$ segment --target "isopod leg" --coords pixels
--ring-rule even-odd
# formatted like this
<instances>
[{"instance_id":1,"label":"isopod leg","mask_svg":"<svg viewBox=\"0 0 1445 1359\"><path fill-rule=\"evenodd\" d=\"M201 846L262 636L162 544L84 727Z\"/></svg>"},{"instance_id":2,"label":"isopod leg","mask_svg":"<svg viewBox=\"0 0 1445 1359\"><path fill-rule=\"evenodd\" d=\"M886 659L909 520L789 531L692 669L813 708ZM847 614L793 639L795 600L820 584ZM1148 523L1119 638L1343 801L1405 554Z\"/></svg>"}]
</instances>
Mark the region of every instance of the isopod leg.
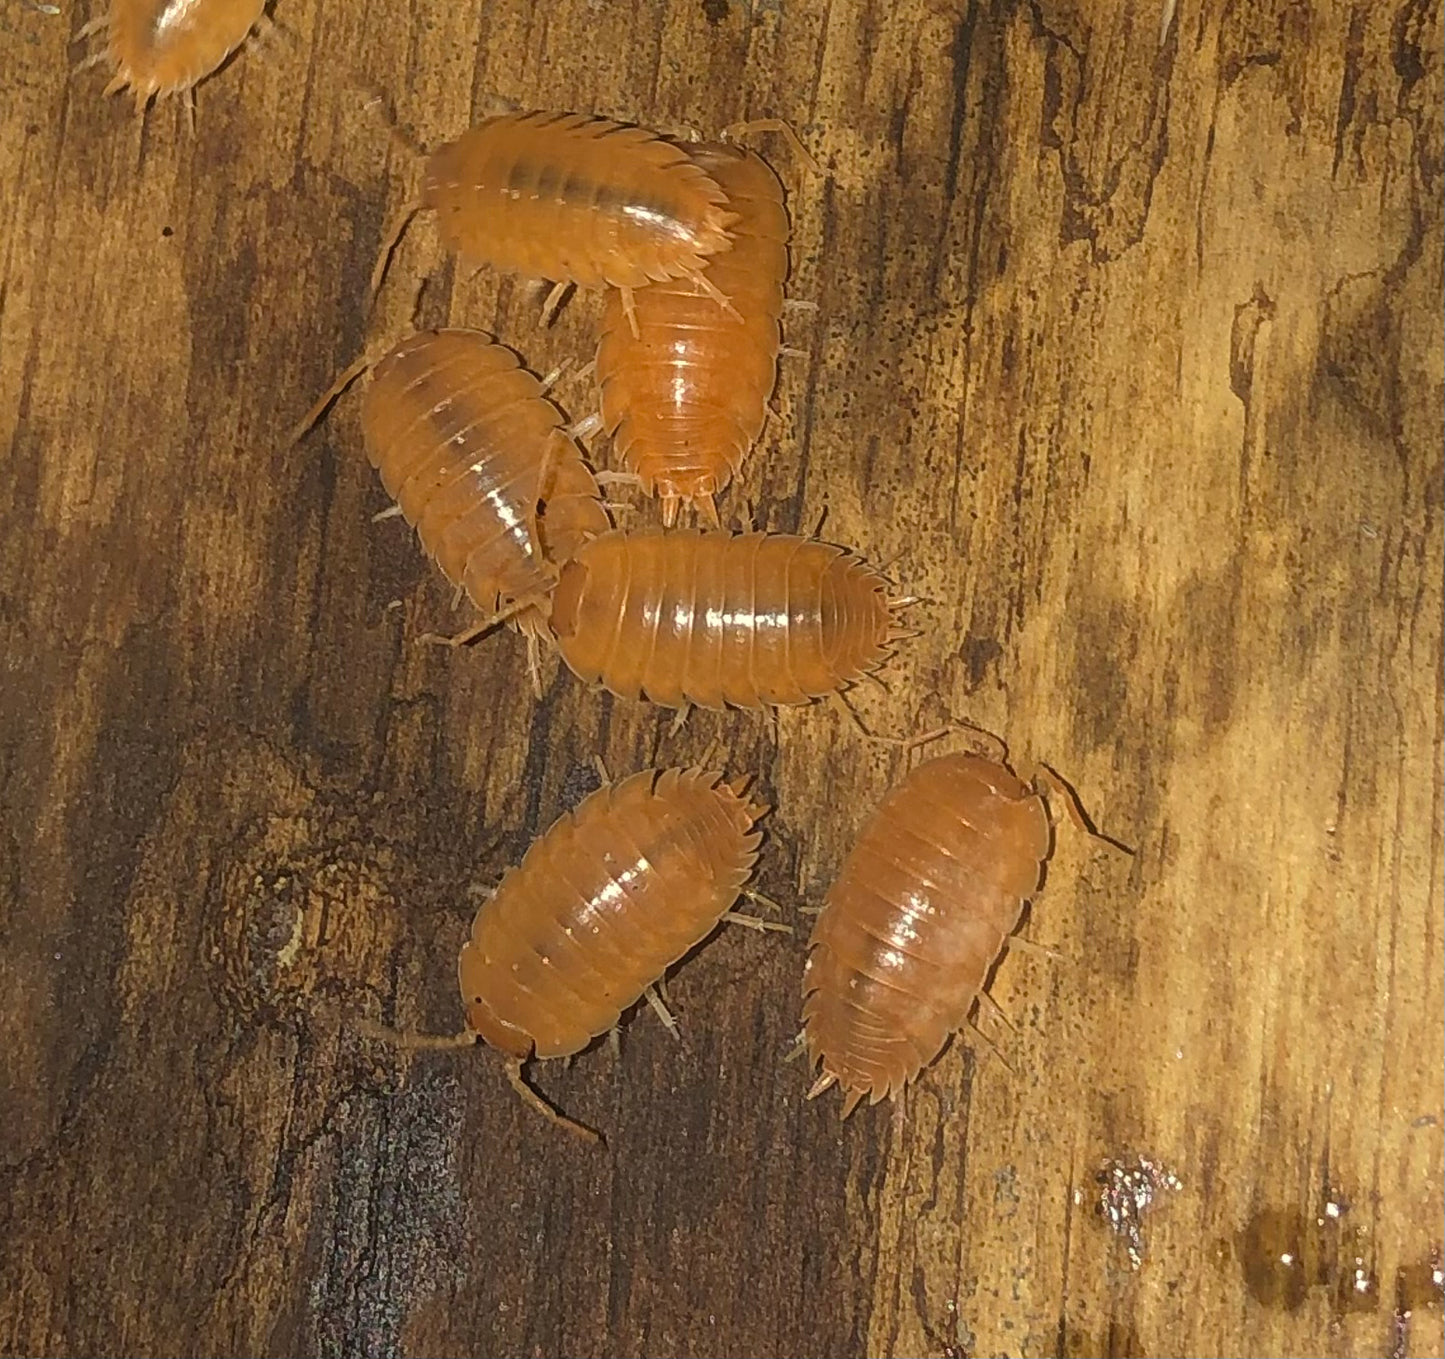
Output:
<instances>
[{"instance_id":1,"label":"isopod leg","mask_svg":"<svg viewBox=\"0 0 1445 1359\"><path fill-rule=\"evenodd\" d=\"M701 523L708 528L717 529L721 526L713 495L709 493L701 493L694 495L671 495L664 493L662 497L662 516L664 527L673 527L680 508L690 509Z\"/></svg>"},{"instance_id":2,"label":"isopod leg","mask_svg":"<svg viewBox=\"0 0 1445 1359\"><path fill-rule=\"evenodd\" d=\"M1016 1031L1016 1027L996 1000L985 990L978 993L980 1008L987 1006L992 1014L1011 1031Z\"/></svg>"},{"instance_id":3,"label":"isopod leg","mask_svg":"<svg viewBox=\"0 0 1445 1359\"><path fill-rule=\"evenodd\" d=\"M973 1022L969 1021L968 1026L974 1036L978 1038L992 1054L1012 1075L1017 1076L1017 1072L1006 1060L998 1048Z\"/></svg>"},{"instance_id":4,"label":"isopod leg","mask_svg":"<svg viewBox=\"0 0 1445 1359\"><path fill-rule=\"evenodd\" d=\"M697 767L703 769L710 769L716 756L722 748L722 743L718 737L714 736L704 750L698 762ZM740 787L732 789L740 798L745 792L751 776L745 775L740 778Z\"/></svg>"},{"instance_id":5,"label":"isopod leg","mask_svg":"<svg viewBox=\"0 0 1445 1359\"><path fill-rule=\"evenodd\" d=\"M681 1041L680 1031L675 1019L655 984L646 988L644 992L644 997L665 1028L676 1040Z\"/></svg>"},{"instance_id":6,"label":"isopod leg","mask_svg":"<svg viewBox=\"0 0 1445 1359\"><path fill-rule=\"evenodd\" d=\"M899 743L906 752L910 754L917 749L954 732L959 729L953 724L948 724L900 742Z\"/></svg>"},{"instance_id":7,"label":"isopod leg","mask_svg":"<svg viewBox=\"0 0 1445 1359\"><path fill-rule=\"evenodd\" d=\"M296 425L286 443L286 448L293 448L319 422L334 402L364 373L373 366L382 351L374 346L369 347L349 365L341 370L331 384Z\"/></svg>"},{"instance_id":8,"label":"isopod leg","mask_svg":"<svg viewBox=\"0 0 1445 1359\"><path fill-rule=\"evenodd\" d=\"M98 32L105 30L109 24L109 14L106 13L90 20L72 35L72 42L81 41Z\"/></svg>"},{"instance_id":9,"label":"isopod leg","mask_svg":"<svg viewBox=\"0 0 1445 1359\"><path fill-rule=\"evenodd\" d=\"M1099 840L1132 857L1136 854L1135 850L1117 839L1099 831L1085 811L1077 793L1070 783L1044 762L1039 762L1030 782L1045 787L1051 799L1056 795L1060 797L1070 818L1076 827L1092 838Z\"/></svg>"},{"instance_id":10,"label":"isopod leg","mask_svg":"<svg viewBox=\"0 0 1445 1359\"><path fill-rule=\"evenodd\" d=\"M920 747L952 734L966 734L993 759L1001 762L1007 759L1007 744L986 730L966 721L956 721L909 738L874 736L875 740L899 747L907 756Z\"/></svg>"},{"instance_id":11,"label":"isopod leg","mask_svg":"<svg viewBox=\"0 0 1445 1359\"><path fill-rule=\"evenodd\" d=\"M433 633L422 634L418 639L419 643L443 645L455 648L469 643L502 623L512 619L534 604L534 600L523 599L494 614L490 617L460 633L450 636Z\"/></svg>"},{"instance_id":12,"label":"isopod leg","mask_svg":"<svg viewBox=\"0 0 1445 1359\"><path fill-rule=\"evenodd\" d=\"M691 283L702 291L722 308L727 313L740 323L744 320L728 297L711 282L703 271L694 271L686 276ZM634 323L634 337L638 335Z\"/></svg>"},{"instance_id":13,"label":"isopod leg","mask_svg":"<svg viewBox=\"0 0 1445 1359\"><path fill-rule=\"evenodd\" d=\"M1054 962L1061 961L1062 955L1058 951L1022 936L1018 935L1011 935L1005 941L1004 947L1011 950L1016 948L1023 952L1028 953Z\"/></svg>"},{"instance_id":14,"label":"isopod leg","mask_svg":"<svg viewBox=\"0 0 1445 1359\"><path fill-rule=\"evenodd\" d=\"M362 1036L390 1043L395 1046L408 1050L441 1050L475 1046L479 1035L469 1030L449 1035L435 1035L398 1031L375 1021L360 1019L354 1021L355 1031Z\"/></svg>"},{"instance_id":15,"label":"isopod leg","mask_svg":"<svg viewBox=\"0 0 1445 1359\"><path fill-rule=\"evenodd\" d=\"M567 1116L550 1103L526 1081L523 1074L524 1060L514 1058L507 1061L506 1068L509 1082L525 1104L555 1125L561 1127L586 1140L606 1146L605 1139L600 1132Z\"/></svg>"},{"instance_id":16,"label":"isopod leg","mask_svg":"<svg viewBox=\"0 0 1445 1359\"><path fill-rule=\"evenodd\" d=\"M554 284L547 297L542 309L540 325L544 328L548 328L573 285L570 280L564 280Z\"/></svg>"},{"instance_id":17,"label":"isopod leg","mask_svg":"<svg viewBox=\"0 0 1445 1359\"><path fill-rule=\"evenodd\" d=\"M569 370L573 362L572 358L565 358L550 371L550 372L540 379L540 384L543 395L548 393Z\"/></svg>"},{"instance_id":18,"label":"isopod leg","mask_svg":"<svg viewBox=\"0 0 1445 1359\"><path fill-rule=\"evenodd\" d=\"M640 338L640 330L636 314L634 292L630 287L621 287L619 291L621 304L632 335L635 340Z\"/></svg>"},{"instance_id":19,"label":"isopod leg","mask_svg":"<svg viewBox=\"0 0 1445 1359\"><path fill-rule=\"evenodd\" d=\"M812 174L819 175L823 173L820 165L798 136L792 126L784 120L776 118L747 120L732 124L722 129L721 135L724 140L732 140L756 132L777 132L783 135L791 148Z\"/></svg>"},{"instance_id":20,"label":"isopod leg","mask_svg":"<svg viewBox=\"0 0 1445 1359\"><path fill-rule=\"evenodd\" d=\"M392 258L404 234L421 207L419 199L405 205L386 233L376 262L373 269L369 285L369 295L374 299L379 291Z\"/></svg>"},{"instance_id":21,"label":"isopod leg","mask_svg":"<svg viewBox=\"0 0 1445 1359\"><path fill-rule=\"evenodd\" d=\"M771 931L793 933L792 927L784 923L776 922L733 911L727 911L722 918L727 921L760 931ZM742 892L743 896L763 907L781 913L782 907L776 902L755 890L744 888Z\"/></svg>"},{"instance_id":22,"label":"isopod leg","mask_svg":"<svg viewBox=\"0 0 1445 1359\"><path fill-rule=\"evenodd\" d=\"M764 705L761 710L762 716L770 738L775 747L779 744L780 737L780 728L778 711L775 706Z\"/></svg>"},{"instance_id":23,"label":"isopod leg","mask_svg":"<svg viewBox=\"0 0 1445 1359\"><path fill-rule=\"evenodd\" d=\"M599 485L624 485L639 488L642 484L641 478L632 473L603 470L596 473L595 478ZM598 427L600 429L600 417ZM599 417L588 417L591 419Z\"/></svg>"},{"instance_id":24,"label":"isopod leg","mask_svg":"<svg viewBox=\"0 0 1445 1359\"><path fill-rule=\"evenodd\" d=\"M761 918L734 911L728 911L723 914L722 919L728 922L749 928L759 932L782 932L792 934L793 930L791 926L784 923L765 920Z\"/></svg>"},{"instance_id":25,"label":"isopod leg","mask_svg":"<svg viewBox=\"0 0 1445 1359\"><path fill-rule=\"evenodd\" d=\"M811 1100L819 1096L836 1083L837 1078L833 1075L826 1072L817 1078L807 1093L806 1098Z\"/></svg>"}]
</instances>

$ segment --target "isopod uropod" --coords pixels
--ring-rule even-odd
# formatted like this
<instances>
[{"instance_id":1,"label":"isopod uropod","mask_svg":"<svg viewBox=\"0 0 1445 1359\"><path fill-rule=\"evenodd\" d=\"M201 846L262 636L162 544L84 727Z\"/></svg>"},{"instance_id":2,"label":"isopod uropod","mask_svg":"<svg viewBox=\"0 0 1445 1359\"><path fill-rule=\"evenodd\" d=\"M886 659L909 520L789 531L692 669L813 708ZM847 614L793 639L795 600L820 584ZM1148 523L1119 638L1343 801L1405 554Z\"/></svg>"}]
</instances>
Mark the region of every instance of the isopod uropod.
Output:
<instances>
[{"instance_id":1,"label":"isopod uropod","mask_svg":"<svg viewBox=\"0 0 1445 1359\"><path fill-rule=\"evenodd\" d=\"M719 771L678 768L646 771L598 789L539 838L479 910L459 960L459 981L469 1031L510 1057L513 1084L531 1101L538 1099L521 1080L521 1066L529 1057L548 1058L571 1055L611 1028L675 962L706 938L730 911L752 870L761 834L753 825L767 810L745 797L746 779L728 783Z\"/></svg>"},{"instance_id":2,"label":"isopod uropod","mask_svg":"<svg viewBox=\"0 0 1445 1359\"><path fill-rule=\"evenodd\" d=\"M946 1042L964 1024L991 967L1017 925L1027 900L1038 890L1053 835L1043 796L1020 780L1005 764L974 754L950 754L922 763L886 795L846 858L813 929L802 985L804 1034L810 1061L822 1067L810 1097L838 1083L844 1094L844 1117L866 1096L871 1103L896 1095L938 1056Z\"/></svg>"},{"instance_id":3,"label":"isopod uropod","mask_svg":"<svg viewBox=\"0 0 1445 1359\"><path fill-rule=\"evenodd\" d=\"M913 601L889 597L887 581L858 557L830 544L793 535L680 530L632 532L614 531L585 542L562 571L552 603L551 627L564 661L584 682L598 682L619 696L671 707L742 708L802 704L842 690L880 665L898 636L897 611Z\"/></svg>"},{"instance_id":4,"label":"isopod uropod","mask_svg":"<svg viewBox=\"0 0 1445 1359\"><path fill-rule=\"evenodd\" d=\"M722 142L691 147L692 159L722 187L739 218L732 227L733 247L710 261L706 280L731 300L735 315L718 307L708 292L686 277L652 285L635 296L636 336L627 321L620 292L609 291L596 363L601 416L622 464L639 478L644 493L661 495L663 524L672 525L679 507L693 507L708 524L718 524L712 497L727 484L760 434L774 385L779 351L789 225L778 178L761 158Z\"/></svg>"},{"instance_id":5,"label":"isopod uropod","mask_svg":"<svg viewBox=\"0 0 1445 1359\"><path fill-rule=\"evenodd\" d=\"M505 617L528 637L535 678L537 644L545 637L556 568L570 559L585 540L611 528L597 484L537 379L520 366L513 352L472 330L419 331L405 339L377 364L363 403L362 420L366 449L387 490L449 581L463 588L487 619L475 632Z\"/></svg>"},{"instance_id":6,"label":"isopod uropod","mask_svg":"<svg viewBox=\"0 0 1445 1359\"><path fill-rule=\"evenodd\" d=\"M112 64L116 72L104 92L108 95L130 87L134 92L137 111L142 111L151 99L188 91L219 67L253 32L270 29L264 0L111 0L108 12L85 25L76 37L104 32L105 45L81 65Z\"/></svg>"},{"instance_id":7,"label":"isopod uropod","mask_svg":"<svg viewBox=\"0 0 1445 1359\"><path fill-rule=\"evenodd\" d=\"M556 282L555 297L569 284L620 288L623 307L632 308L632 290L658 280L688 277L724 307L730 304L703 273L710 257L730 247L734 215L720 186L680 148L650 130L593 116L528 111L489 118L428 156L419 208L435 209L442 241L466 261ZM378 267L383 268L390 246L416 208L410 208L388 243Z\"/></svg>"}]
</instances>

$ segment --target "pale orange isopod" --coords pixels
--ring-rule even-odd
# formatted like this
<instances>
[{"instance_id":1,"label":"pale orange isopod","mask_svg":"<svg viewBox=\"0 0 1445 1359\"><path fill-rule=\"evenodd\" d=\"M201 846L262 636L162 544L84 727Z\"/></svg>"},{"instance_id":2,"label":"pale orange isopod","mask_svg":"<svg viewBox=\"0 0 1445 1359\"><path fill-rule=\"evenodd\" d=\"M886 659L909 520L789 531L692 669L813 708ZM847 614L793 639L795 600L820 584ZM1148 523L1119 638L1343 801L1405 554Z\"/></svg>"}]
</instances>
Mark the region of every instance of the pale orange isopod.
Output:
<instances>
[{"instance_id":1,"label":"pale orange isopod","mask_svg":"<svg viewBox=\"0 0 1445 1359\"><path fill-rule=\"evenodd\" d=\"M459 960L459 981L469 1031L509 1057L512 1083L534 1105L539 1099L522 1080L521 1065L533 1055L542 1059L571 1055L611 1028L677 962L728 917L753 868L762 834L753 827L767 809L746 799L746 779L729 783L716 771L676 768L646 771L598 789L539 838L478 911Z\"/></svg>"},{"instance_id":2,"label":"pale orange isopod","mask_svg":"<svg viewBox=\"0 0 1445 1359\"><path fill-rule=\"evenodd\" d=\"M975 754L950 754L922 763L887 794L849 853L817 919L802 980L804 1035L810 1060L822 1069L809 1097L839 1083L844 1095L844 1117L866 1096L871 1103L896 1095L938 1056L950 1037L964 1024L992 966L1017 925L1027 900L1037 891L1052 844L1051 821L1043 798L1004 764Z\"/></svg>"},{"instance_id":3,"label":"pale orange isopod","mask_svg":"<svg viewBox=\"0 0 1445 1359\"><path fill-rule=\"evenodd\" d=\"M630 315L634 289L678 276L691 279L723 307L731 304L703 273L710 257L731 246L729 228L736 218L721 187L680 148L651 130L586 115L527 111L488 118L428 157L420 203L408 209L384 248L373 283L377 283L395 241L416 209L435 209L444 245L467 261L556 282L549 308L569 285L619 288L622 305Z\"/></svg>"},{"instance_id":4,"label":"pale orange isopod","mask_svg":"<svg viewBox=\"0 0 1445 1359\"><path fill-rule=\"evenodd\" d=\"M109 11L82 27L77 38L104 32L105 46L81 65L112 64L116 72L104 92L108 95L131 87L138 112L153 99L187 91L218 68L254 31L266 31L272 26L265 13L265 0L111 0Z\"/></svg>"},{"instance_id":5,"label":"pale orange isopod","mask_svg":"<svg viewBox=\"0 0 1445 1359\"><path fill-rule=\"evenodd\" d=\"M732 478L761 432L777 375L789 224L778 179L762 158L724 143L691 146L692 159L720 185L739 218L732 227L733 247L708 263L707 283L730 298L735 315L718 307L709 292L690 279L677 279L648 287L635 298L636 335L628 321L620 292L608 292L596 368L603 429L612 434L619 461L639 479L644 493L661 495L663 523L672 525L680 506L693 508L708 524L718 524L713 498Z\"/></svg>"},{"instance_id":6,"label":"pale orange isopod","mask_svg":"<svg viewBox=\"0 0 1445 1359\"><path fill-rule=\"evenodd\" d=\"M595 480L538 380L521 366L513 352L479 332L456 329L413 333L377 363L363 403L362 420L367 455L405 518L449 581L464 589L486 618L468 637L505 618L527 635L534 678L538 643L545 637L557 567L570 559L588 538L608 531L610 523Z\"/></svg>"},{"instance_id":7,"label":"pale orange isopod","mask_svg":"<svg viewBox=\"0 0 1445 1359\"><path fill-rule=\"evenodd\" d=\"M664 707L749 708L801 704L838 692L879 667L900 635L896 613L913 600L889 597L887 580L852 553L821 541L782 534L681 530L609 533L587 541L563 569L552 604L551 627L565 663L585 682L596 682L625 699L645 698Z\"/></svg>"}]
</instances>

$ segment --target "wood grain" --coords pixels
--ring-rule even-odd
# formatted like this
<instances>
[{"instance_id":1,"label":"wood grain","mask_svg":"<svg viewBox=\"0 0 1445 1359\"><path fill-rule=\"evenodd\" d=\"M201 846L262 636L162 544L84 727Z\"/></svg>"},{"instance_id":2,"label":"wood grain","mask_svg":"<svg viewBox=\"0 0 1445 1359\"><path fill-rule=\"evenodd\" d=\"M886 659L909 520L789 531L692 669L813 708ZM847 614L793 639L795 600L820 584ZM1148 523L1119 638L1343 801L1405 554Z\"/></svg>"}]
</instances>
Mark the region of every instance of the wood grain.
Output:
<instances>
[{"instance_id":1,"label":"wood grain","mask_svg":"<svg viewBox=\"0 0 1445 1359\"><path fill-rule=\"evenodd\" d=\"M137 121L95 70L72 78L81 15L18 2L0 13L0 1288L2 1353L421 1355L1429 1354L1445 1353L1437 1287L1442 1208L1442 418L1442 59L1438 8L1421 0L952 3L948 0L487 0L276 1L288 43L246 50L200 89L194 137L173 103ZM993 987L1015 1030L981 1017L1001 1054L961 1041L920 1081L901 1116L806 1103L796 1035L803 940L726 931L676 972L679 1045L644 1011L620 1043L537 1071L538 1084L612 1143L596 1154L527 1113L484 1052L406 1054L356 1034L357 1017L445 1032L461 1021L453 970L478 894L594 782L594 752L617 773L721 749L773 804L758 886L790 908L816 902L900 758L824 708L783 715L776 740L755 717L698 714L674 737L668 715L585 691L551 661L534 702L519 639L499 634L460 654L416 644L419 633L464 621L398 521L369 522L385 500L361 453L355 396L298 448L286 432L343 362L418 318L492 329L537 371L591 356L600 300L579 295L547 331L522 281L457 274L419 222L370 315L365 284L386 224L419 182L384 113L427 146L454 136L501 98L709 134L745 116L790 119L825 166L820 178L764 142L790 191L795 298L776 414L723 514L827 536L892 565L923 630L859 707L876 730L902 734L965 718L1006 736L1018 764L1049 760L1132 859L1063 826L1027 932L1061 957L1008 956ZM1140 1269L1097 1211L1100 1168L1144 1155L1178 1176L1144 1219ZM592 392L563 382L561 402L585 415Z\"/></svg>"}]
</instances>

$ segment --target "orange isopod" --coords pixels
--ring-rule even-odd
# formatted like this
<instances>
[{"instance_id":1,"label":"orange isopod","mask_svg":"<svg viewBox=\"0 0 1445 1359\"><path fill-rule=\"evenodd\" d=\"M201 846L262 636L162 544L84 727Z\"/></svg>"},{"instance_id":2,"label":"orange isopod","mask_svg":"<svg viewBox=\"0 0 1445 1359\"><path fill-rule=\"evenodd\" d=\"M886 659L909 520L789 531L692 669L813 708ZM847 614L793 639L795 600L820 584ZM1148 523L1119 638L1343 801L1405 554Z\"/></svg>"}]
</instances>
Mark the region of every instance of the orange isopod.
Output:
<instances>
[{"instance_id":1,"label":"orange isopod","mask_svg":"<svg viewBox=\"0 0 1445 1359\"><path fill-rule=\"evenodd\" d=\"M709 257L730 247L729 228L736 218L718 184L679 147L647 129L586 115L530 111L488 118L428 157L420 207L436 209L442 241L465 260L557 282L554 297L570 283L596 288L608 285L621 290L621 304L631 311L633 289L670 278L687 277L724 306L728 300L703 274Z\"/></svg>"},{"instance_id":2,"label":"orange isopod","mask_svg":"<svg viewBox=\"0 0 1445 1359\"><path fill-rule=\"evenodd\" d=\"M722 142L690 147L693 160L721 186L739 217L732 227L734 247L710 261L707 281L731 300L736 316L720 309L706 291L687 278L658 283L640 292L635 299L637 334L629 326L618 291L608 291L596 368L603 429L612 434L619 461L639 478L644 493L661 495L663 523L673 525L679 506L692 507L708 524L718 524L712 497L727 484L761 432L775 382L788 256L789 223L778 178L760 157Z\"/></svg>"},{"instance_id":3,"label":"orange isopod","mask_svg":"<svg viewBox=\"0 0 1445 1359\"><path fill-rule=\"evenodd\" d=\"M718 771L677 768L645 771L596 790L540 837L479 910L459 958L459 981L469 1031L509 1057L511 1083L535 1106L539 1099L522 1080L521 1065L533 1055L542 1059L571 1055L618 1024L622 1014L662 978L668 968L705 939L728 914L751 873L762 834L753 827L767 809L746 799L746 778L728 784Z\"/></svg>"},{"instance_id":4,"label":"orange isopod","mask_svg":"<svg viewBox=\"0 0 1445 1359\"><path fill-rule=\"evenodd\" d=\"M585 682L598 682L621 698L645 698L664 707L747 708L801 704L839 691L880 666L898 636L897 611L914 601L889 597L887 581L856 555L830 544L793 535L689 530L637 532L614 531L586 542L562 571L552 604L551 627L565 663Z\"/></svg>"},{"instance_id":5,"label":"orange isopod","mask_svg":"<svg viewBox=\"0 0 1445 1359\"><path fill-rule=\"evenodd\" d=\"M844 1093L844 1117L866 1096L872 1104L897 1095L932 1062L966 1020L992 966L1017 925L1027 900L1037 891L1052 842L1051 821L1043 798L1002 763L974 754L950 754L922 763L886 795L846 858L813 929L802 984L804 1035L811 1063L822 1065L810 1098L837 1082Z\"/></svg>"},{"instance_id":6,"label":"orange isopod","mask_svg":"<svg viewBox=\"0 0 1445 1359\"><path fill-rule=\"evenodd\" d=\"M103 93L109 95L129 87L133 89L138 113L153 99L188 91L219 67L254 31L264 32L272 26L265 13L265 0L111 0L109 11L81 28L77 38L104 32L106 45L81 65L111 64L116 72Z\"/></svg>"},{"instance_id":7,"label":"orange isopod","mask_svg":"<svg viewBox=\"0 0 1445 1359\"><path fill-rule=\"evenodd\" d=\"M547 620L557 567L569 560L587 539L611 528L596 482L539 381L521 366L513 352L477 331L454 329L413 333L377 363L363 403L362 420L366 449L387 490L449 581L463 588L487 619L468 635L473 635L505 617L527 636L534 678L538 643L547 636Z\"/></svg>"}]
</instances>

